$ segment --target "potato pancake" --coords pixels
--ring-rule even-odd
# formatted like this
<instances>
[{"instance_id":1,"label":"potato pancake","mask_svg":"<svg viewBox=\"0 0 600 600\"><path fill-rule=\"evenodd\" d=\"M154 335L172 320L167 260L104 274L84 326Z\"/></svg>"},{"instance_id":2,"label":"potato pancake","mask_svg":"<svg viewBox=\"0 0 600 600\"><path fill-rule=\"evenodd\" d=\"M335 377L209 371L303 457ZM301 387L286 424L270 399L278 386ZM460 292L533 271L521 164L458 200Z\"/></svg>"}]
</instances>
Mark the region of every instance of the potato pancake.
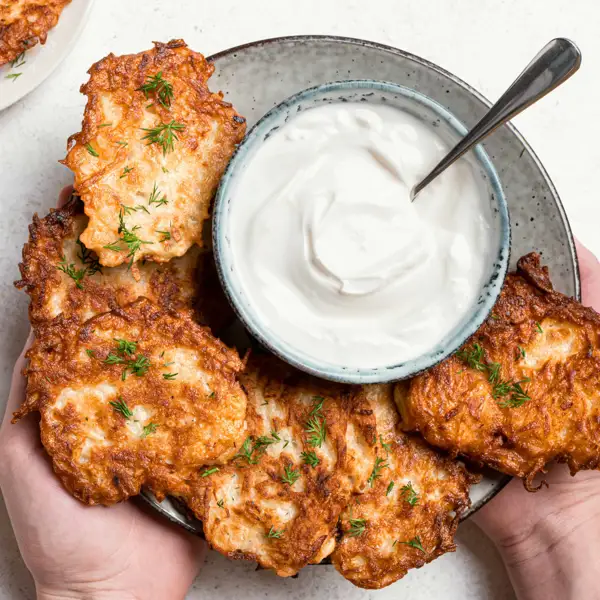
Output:
<instances>
[{"instance_id":1,"label":"potato pancake","mask_svg":"<svg viewBox=\"0 0 600 600\"><path fill-rule=\"evenodd\" d=\"M553 290L547 268L540 266L540 256L533 253L519 259L517 273L509 275L491 316L457 354L432 369L413 379L409 387L396 387L396 399L406 430L419 430L428 442L455 455L462 455L510 475L523 478L527 489L534 491L533 479L551 461L567 462L572 474L582 469L598 469L600 458L600 354L599 348L600 314Z\"/></svg>"},{"instance_id":2,"label":"potato pancake","mask_svg":"<svg viewBox=\"0 0 600 600\"><path fill-rule=\"evenodd\" d=\"M228 466L202 469L189 484L189 489L176 492L203 522L205 536L211 546L228 557L252 560L282 576L292 576L310 562L317 562L333 550L335 529L340 514L352 495L363 489L372 471L375 458L375 415L359 386L351 387L325 382L301 373L271 357L259 357L252 360L239 379L248 396L247 424L248 428L246 441Z\"/></svg>"},{"instance_id":3,"label":"potato pancake","mask_svg":"<svg viewBox=\"0 0 600 600\"><path fill-rule=\"evenodd\" d=\"M41 220L36 214L29 228L30 238L23 250L23 262L19 265L22 279L14 284L29 294L31 300L29 310L30 322L36 330L59 316L84 321L96 315L130 303L143 295L164 309L178 311L196 308L196 319L217 330L231 318L231 310L221 289L211 253L194 246L182 257L174 259L166 264L151 262L137 263L130 270L124 265L112 268L102 267L95 253L88 250L80 241L80 236L89 219L83 214L83 203L74 195L65 206L52 211Z\"/></svg>"},{"instance_id":4,"label":"potato pancake","mask_svg":"<svg viewBox=\"0 0 600 600\"><path fill-rule=\"evenodd\" d=\"M74 186L84 203L89 222L81 237L83 244L97 255L101 265L112 267L147 259L163 263L183 254L194 244L202 245L202 229L220 178L236 146L244 137L246 122L220 94L211 93L206 84L214 69L201 54L191 51L182 40L174 40L166 44L156 43L153 49L142 53L117 57L111 54L91 67L89 80L80 90L88 97L81 132L71 136L65 164L74 172Z\"/></svg>"},{"instance_id":5,"label":"potato pancake","mask_svg":"<svg viewBox=\"0 0 600 600\"><path fill-rule=\"evenodd\" d=\"M15 59L24 52L28 50L38 43L45 44L49 30L55 27L64 8L72 0L0 0L0 66Z\"/></svg>"},{"instance_id":6,"label":"potato pancake","mask_svg":"<svg viewBox=\"0 0 600 600\"><path fill-rule=\"evenodd\" d=\"M454 537L461 512L470 505L469 487L475 480L460 463L443 456L428 446L419 438L405 434L399 428L397 412L393 402L393 388L390 384L365 386L368 401L376 410L378 441L378 456L366 491L355 497L341 516L342 536L332 555L332 561L338 571L353 584L363 588L376 589L389 585L404 576L410 568L420 567L441 555L455 550Z\"/></svg>"},{"instance_id":7,"label":"potato pancake","mask_svg":"<svg viewBox=\"0 0 600 600\"><path fill-rule=\"evenodd\" d=\"M175 487L201 465L221 463L231 458L239 449L245 437L246 396L234 377L243 366L238 355L185 315L178 316L163 311L144 298L129 305L94 317L81 325L59 319L45 327L28 352L26 402L15 415L15 420L32 411L41 412L41 437L59 478L75 497L86 503L110 505L138 493L142 484L146 484L160 497L166 487Z\"/></svg>"}]
</instances>

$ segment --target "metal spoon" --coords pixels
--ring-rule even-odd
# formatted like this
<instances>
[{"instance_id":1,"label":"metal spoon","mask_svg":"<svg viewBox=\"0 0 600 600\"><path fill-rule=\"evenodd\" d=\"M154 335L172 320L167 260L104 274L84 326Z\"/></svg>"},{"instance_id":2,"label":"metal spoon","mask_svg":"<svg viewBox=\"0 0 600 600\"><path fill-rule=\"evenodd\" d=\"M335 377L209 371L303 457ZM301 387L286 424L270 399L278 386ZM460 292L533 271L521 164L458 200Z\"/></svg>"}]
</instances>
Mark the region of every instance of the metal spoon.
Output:
<instances>
[{"instance_id":1,"label":"metal spoon","mask_svg":"<svg viewBox=\"0 0 600 600\"><path fill-rule=\"evenodd\" d=\"M581 54L577 46L566 38L558 38L549 42L534 58L498 101L494 104L484 116L467 134L435 167L429 174L413 187L411 194L411 201L415 200L420 191L465 153L500 126L560 85L578 70L581 64Z\"/></svg>"}]
</instances>

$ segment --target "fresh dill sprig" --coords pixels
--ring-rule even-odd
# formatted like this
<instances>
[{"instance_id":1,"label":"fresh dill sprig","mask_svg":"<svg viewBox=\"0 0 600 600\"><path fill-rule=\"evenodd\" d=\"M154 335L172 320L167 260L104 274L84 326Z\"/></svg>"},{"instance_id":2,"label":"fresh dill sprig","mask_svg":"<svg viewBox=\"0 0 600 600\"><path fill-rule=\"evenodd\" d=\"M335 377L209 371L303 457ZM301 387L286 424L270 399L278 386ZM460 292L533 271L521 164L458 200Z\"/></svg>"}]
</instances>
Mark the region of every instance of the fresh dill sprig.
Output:
<instances>
[{"instance_id":1,"label":"fresh dill sprig","mask_svg":"<svg viewBox=\"0 0 600 600\"><path fill-rule=\"evenodd\" d=\"M25 52L24 50L22 53L18 55L15 59L11 61L11 68L18 68L22 66L27 62L24 58Z\"/></svg>"},{"instance_id":2,"label":"fresh dill sprig","mask_svg":"<svg viewBox=\"0 0 600 600\"><path fill-rule=\"evenodd\" d=\"M413 506L417 505L419 501L419 497L416 491L413 487L410 481L400 489L400 493L405 501L410 505Z\"/></svg>"},{"instance_id":3,"label":"fresh dill sprig","mask_svg":"<svg viewBox=\"0 0 600 600\"><path fill-rule=\"evenodd\" d=\"M486 371L486 364L484 361L484 351L480 344L475 343L470 351L466 348L456 353L456 356L471 368L480 371Z\"/></svg>"},{"instance_id":4,"label":"fresh dill sprig","mask_svg":"<svg viewBox=\"0 0 600 600\"><path fill-rule=\"evenodd\" d=\"M256 438L253 436L249 436L244 442L238 453L233 458L233 460L240 460L238 459L246 460L248 464L257 464L266 451L268 446L281 440L267 436L261 436Z\"/></svg>"},{"instance_id":5,"label":"fresh dill sprig","mask_svg":"<svg viewBox=\"0 0 600 600\"><path fill-rule=\"evenodd\" d=\"M143 211L147 213L148 214L150 214L149 210L143 205L129 206L121 204L121 207L125 214L125 215L129 215L133 212Z\"/></svg>"},{"instance_id":6,"label":"fresh dill sprig","mask_svg":"<svg viewBox=\"0 0 600 600\"><path fill-rule=\"evenodd\" d=\"M282 482L290 485L291 486L299 479L300 475L299 471L294 470L288 466L285 466L285 471L284 476L281 477Z\"/></svg>"},{"instance_id":7,"label":"fresh dill sprig","mask_svg":"<svg viewBox=\"0 0 600 600\"><path fill-rule=\"evenodd\" d=\"M119 178L123 178L135 168L133 167L125 166L122 173Z\"/></svg>"},{"instance_id":8,"label":"fresh dill sprig","mask_svg":"<svg viewBox=\"0 0 600 600\"><path fill-rule=\"evenodd\" d=\"M95 358L95 354L94 350L90 349L86 349L85 351L87 355L91 358Z\"/></svg>"},{"instance_id":9,"label":"fresh dill sprig","mask_svg":"<svg viewBox=\"0 0 600 600\"><path fill-rule=\"evenodd\" d=\"M112 350L103 361L105 364L114 365L124 365L121 379L125 382L128 372L140 377L147 373L151 364L149 359L141 353L134 357L137 349L137 343L121 339L114 339L117 343L116 355Z\"/></svg>"},{"instance_id":10,"label":"fresh dill sprig","mask_svg":"<svg viewBox=\"0 0 600 600\"><path fill-rule=\"evenodd\" d=\"M386 496L388 496L392 491L394 487L395 483L392 479L388 485L386 491Z\"/></svg>"},{"instance_id":11,"label":"fresh dill sprig","mask_svg":"<svg viewBox=\"0 0 600 600\"><path fill-rule=\"evenodd\" d=\"M314 451L307 452L301 452L301 457L304 463L309 465L312 467L316 467L320 462L320 460Z\"/></svg>"},{"instance_id":12,"label":"fresh dill sprig","mask_svg":"<svg viewBox=\"0 0 600 600\"><path fill-rule=\"evenodd\" d=\"M423 547L421 541L420 536L415 536L415 537L408 541L402 541L399 543L407 545L416 549L420 551L425 554L427 553Z\"/></svg>"},{"instance_id":13,"label":"fresh dill sprig","mask_svg":"<svg viewBox=\"0 0 600 600\"><path fill-rule=\"evenodd\" d=\"M91 276L98 272L102 273L102 266L101 266L98 258L92 251L87 249L78 237L76 243L79 247L79 252L78 250L77 256L81 262L85 265L87 269L86 275Z\"/></svg>"},{"instance_id":14,"label":"fresh dill sprig","mask_svg":"<svg viewBox=\"0 0 600 600\"><path fill-rule=\"evenodd\" d=\"M126 354L132 356L136 353L137 347L137 342L128 341L124 339L118 338L114 338L114 341L117 342L117 351L122 354Z\"/></svg>"},{"instance_id":15,"label":"fresh dill sprig","mask_svg":"<svg viewBox=\"0 0 600 600\"><path fill-rule=\"evenodd\" d=\"M6 75L5 78L8 79L12 79L13 81L13 83L24 73L20 72L19 73L15 73Z\"/></svg>"},{"instance_id":16,"label":"fresh dill sprig","mask_svg":"<svg viewBox=\"0 0 600 600\"><path fill-rule=\"evenodd\" d=\"M391 444L387 443L384 442L382 436L380 435L379 437L381 446L385 451L388 455L391 450Z\"/></svg>"},{"instance_id":17,"label":"fresh dill sprig","mask_svg":"<svg viewBox=\"0 0 600 600\"><path fill-rule=\"evenodd\" d=\"M56 268L70 277L75 282L77 289L84 289L82 281L85 276L87 272L87 268L79 269L75 267L74 263L67 264L66 258L67 257L63 256L61 261Z\"/></svg>"},{"instance_id":18,"label":"fresh dill sprig","mask_svg":"<svg viewBox=\"0 0 600 600\"><path fill-rule=\"evenodd\" d=\"M313 396L313 403L314 401L313 407L309 415L310 417L317 416L322 416L321 413L322 409L325 399L323 396Z\"/></svg>"},{"instance_id":19,"label":"fresh dill sprig","mask_svg":"<svg viewBox=\"0 0 600 600\"><path fill-rule=\"evenodd\" d=\"M526 353L525 349L520 346L517 346L517 348L521 357L524 358L526 357Z\"/></svg>"},{"instance_id":20,"label":"fresh dill sprig","mask_svg":"<svg viewBox=\"0 0 600 600\"><path fill-rule=\"evenodd\" d=\"M133 417L133 413L129 408L124 400L120 396L117 401L112 401L108 403L127 420Z\"/></svg>"},{"instance_id":21,"label":"fresh dill sprig","mask_svg":"<svg viewBox=\"0 0 600 600\"><path fill-rule=\"evenodd\" d=\"M91 143L87 143L85 146L89 154L95 157L99 157L99 153L91 146Z\"/></svg>"},{"instance_id":22,"label":"fresh dill sprig","mask_svg":"<svg viewBox=\"0 0 600 600\"><path fill-rule=\"evenodd\" d=\"M224 499L220 499L217 503L217 506L221 508L224 508Z\"/></svg>"},{"instance_id":23,"label":"fresh dill sprig","mask_svg":"<svg viewBox=\"0 0 600 600\"><path fill-rule=\"evenodd\" d=\"M266 537L270 539L272 538L279 539L283 536L284 530L275 530L273 526L272 525L269 531L266 535Z\"/></svg>"},{"instance_id":24,"label":"fresh dill sprig","mask_svg":"<svg viewBox=\"0 0 600 600\"><path fill-rule=\"evenodd\" d=\"M163 375L162 375L165 380L174 380L178 373L163 373Z\"/></svg>"},{"instance_id":25,"label":"fresh dill sprig","mask_svg":"<svg viewBox=\"0 0 600 600\"><path fill-rule=\"evenodd\" d=\"M166 231L156 230L156 234L157 233L162 235L162 237L159 241L159 242L163 242L171 240L171 233L170 231Z\"/></svg>"},{"instance_id":26,"label":"fresh dill sprig","mask_svg":"<svg viewBox=\"0 0 600 600\"><path fill-rule=\"evenodd\" d=\"M162 78L162 71L153 76L147 76L146 83L136 90L144 93L146 99L149 99L149 92L155 92L161 105L165 108L170 109L171 103L173 96L173 88L172 84Z\"/></svg>"},{"instance_id":27,"label":"fresh dill sprig","mask_svg":"<svg viewBox=\"0 0 600 600\"><path fill-rule=\"evenodd\" d=\"M139 226L134 226L130 231L127 227L124 221L124 212L122 209L119 214L119 226L118 231L120 238L116 241L103 247L116 252L128 250L127 258L130 258L128 269L132 266L135 256L135 255L143 244L152 244L152 242L141 240L134 231L139 230ZM123 243L127 248L122 248Z\"/></svg>"},{"instance_id":28,"label":"fresh dill sprig","mask_svg":"<svg viewBox=\"0 0 600 600\"><path fill-rule=\"evenodd\" d=\"M149 205L156 204L157 207L163 205L167 204L168 202L166 195L163 193L161 198L161 193L157 185L154 181L153 189L149 197L148 203Z\"/></svg>"},{"instance_id":29,"label":"fresh dill sprig","mask_svg":"<svg viewBox=\"0 0 600 600\"><path fill-rule=\"evenodd\" d=\"M98 125L98 128L110 127L114 124L112 122L108 122L106 123L102 123Z\"/></svg>"},{"instance_id":30,"label":"fresh dill sprig","mask_svg":"<svg viewBox=\"0 0 600 600\"><path fill-rule=\"evenodd\" d=\"M203 478L213 474L219 471L219 468L217 467L211 467L213 468L206 469L206 470L202 472L200 476Z\"/></svg>"},{"instance_id":31,"label":"fresh dill sprig","mask_svg":"<svg viewBox=\"0 0 600 600\"><path fill-rule=\"evenodd\" d=\"M373 485L375 480L381 477L381 471L389 466L384 459L377 457L375 461L375 464L371 473L367 481L371 488Z\"/></svg>"},{"instance_id":32,"label":"fresh dill sprig","mask_svg":"<svg viewBox=\"0 0 600 600\"><path fill-rule=\"evenodd\" d=\"M350 528L348 533L350 537L357 537L362 535L365 530L367 524L366 520L361 518L357 519L350 518L349 521Z\"/></svg>"},{"instance_id":33,"label":"fresh dill sprig","mask_svg":"<svg viewBox=\"0 0 600 600\"><path fill-rule=\"evenodd\" d=\"M145 426L144 426L142 434L142 439L156 432L157 428L158 428L158 424L152 422Z\"/></svg>"},{"instance_id":34,"label":"fresh dill sprig","mask_svg":"<svg viewBox=\"0 0 600 600\"><path fill-rule=\"evenodd\" d=\"M520 407L531 399L529 395L524 391L521 384L524 383L529 382L529 379L525 379L518 382L502 382L506 387L502 389L504 393L499 395L505 396L510 394L510 398L499 403L500 408L518 408ZM494 398L500 397L495 395Z\"/></svg>"},{"instance_id":35,"label":"fresh dill sprig","mask_svg":"<svg viewBox=\"0 0 600 600\"><path fill-rule=\"evenodd\" d=\"M315 416L307 421L305 429L306 434L309 435L307 442L310 446L317 447L321 447L326 438L326 427L325 418L321 416Z\"/></svg>"},{"instance_id":36,"label":"fresh dill sprig","mask_svg":"<svg viewBox=\"0 0 600 600\"><path fill-rule=\"evenodd\" d=\"M539 333L542 334L544 331L539 322L536 322L536 328Z\"/></svg>"},{"instance_id":37,"label":"fresh dill sprig","mask_svg":"<svg viewBox=\"0 0 600 600\"><path fill-rule=\"evenodd\" d=\"M153 128L143 128L141 129L147 133L141 138L144 140L148 140L147 145L156 143L162 147L163 155L174 150L174 141L179 139L176 132L181 131L185 129L185 125L172 120L170 123L163 123Z\"/></svg>"}]
</instances>

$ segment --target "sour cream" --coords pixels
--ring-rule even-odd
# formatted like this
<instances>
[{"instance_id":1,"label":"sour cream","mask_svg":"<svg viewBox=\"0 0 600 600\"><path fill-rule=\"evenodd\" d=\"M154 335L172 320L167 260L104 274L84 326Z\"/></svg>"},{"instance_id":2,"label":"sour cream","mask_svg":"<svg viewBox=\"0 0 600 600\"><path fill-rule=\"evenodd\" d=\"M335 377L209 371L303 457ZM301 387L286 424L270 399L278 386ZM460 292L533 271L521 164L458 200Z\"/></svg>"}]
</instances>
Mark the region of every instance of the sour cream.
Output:
<instances>
[{"instance_id":1,"label":"sour cream","mask_svg":"<svg viewBox=\"0 0 600 600\"><path fill-rule=\"evenodd\" d=\"M394 107L376 104L338 103L303 111L275 132L256 150L237 182L231 219L231 247L244 292L259 318L276 337L315 360L346 367L388 367L416 357L433 348L473 309L488 273L492 243L489 200L480 171L463 158L421 192L415 204L410 201L410 190L449 149L432 126Z\"/></svg>"}]
</instances>

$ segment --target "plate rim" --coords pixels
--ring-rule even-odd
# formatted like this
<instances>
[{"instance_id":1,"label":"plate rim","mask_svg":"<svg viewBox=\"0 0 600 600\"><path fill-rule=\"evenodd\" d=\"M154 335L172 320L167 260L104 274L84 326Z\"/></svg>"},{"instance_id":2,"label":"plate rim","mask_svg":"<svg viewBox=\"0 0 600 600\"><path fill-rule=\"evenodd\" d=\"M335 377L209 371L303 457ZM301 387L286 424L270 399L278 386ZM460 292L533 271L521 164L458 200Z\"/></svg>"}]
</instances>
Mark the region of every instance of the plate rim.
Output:
<instances>
[{"instance_id":1,"label":"plate rim","mask_svg":"<svg viewBox=\"0 0 600 600\"><path fill-rule=\"evenodd\" d=\"M371 48L411 60L448 78L471 94L485 106L491 107L492 103L482 93L460 78L437 64L412 53L390 45L359 38L326 34L299 34L294 35L265 38L237 45L217 52L205 58L212 63L218 60L248 49L283 43L331 42ZM574 236L561 198L553 182L541 161L529 143L512 122L504 124L523 146L530 156L539 171L553 198L567 233L568 249L572 257L574 286L574 298L581 302L581 290L580 271ZM158 512L174 523L197 535L203 535L180 514L177 518L162 506L148 489L142 489L140 496ZM494 488L472 505L460 518L460 522L467 520L506 487L514 477L501 473Z\"/></svg>"},{"instance_id":2,"label":"plate rim","mask_svg":"<svg viewBox=\"0 0 600 600\"><path fill-rule=\"evenodd\" d=\"M70 36L70 40L64 48L56 53L56 58L51 64L50 68L46 69L37 81L34 79L32 84L24 88L20 94L4 102L0 101L0 112L12 106L22 100L32 92L43 84L65 60L73 50L82 35L83 31L89 20L91 12L96 0L83 0L87 5L83 10L82 14L74 30ZM48 35L52 35L60 25L61 14L56 25L48 31ZM73 6L73 1L69 5L65 6L63 12ZM40 51L46 50L43 44L36 44L40 47ZM81 0L73 0L77 2Z\"/></svg>"}]
</instances>

